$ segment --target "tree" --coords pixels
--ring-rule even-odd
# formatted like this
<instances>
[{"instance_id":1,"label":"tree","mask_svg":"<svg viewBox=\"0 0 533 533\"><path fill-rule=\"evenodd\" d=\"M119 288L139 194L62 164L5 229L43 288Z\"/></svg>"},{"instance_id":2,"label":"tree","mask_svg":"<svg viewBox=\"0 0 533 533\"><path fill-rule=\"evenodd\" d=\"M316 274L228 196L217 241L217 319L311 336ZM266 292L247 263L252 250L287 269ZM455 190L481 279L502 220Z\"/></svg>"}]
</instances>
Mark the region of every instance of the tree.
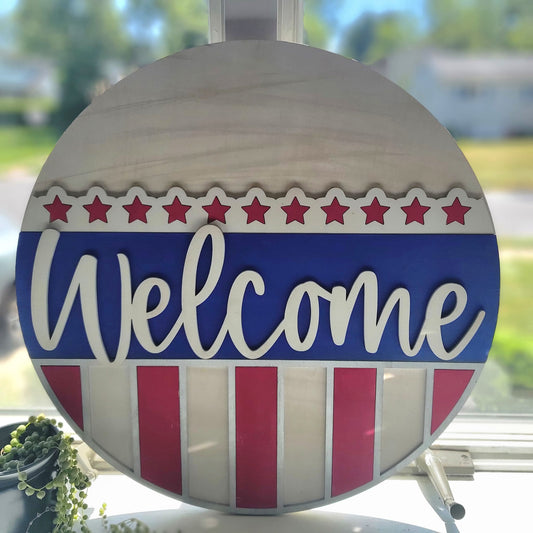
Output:
<instances>
[{"instance_id":1,"label":"tree","mask_svg":"<svg viewBox=\"0 0 533 533\"><path fill-rule=\"evenodd\" d=\"M359 17L347 30L343 39L342 50L343 54L365 63L372 63L388 55L394 50L400 47L407 46L415 42L419 35L419 31L415 19L405 13L392 11L380 14L366 13Z\"/></svg>"},{"instance_id":2,"label":"tree","mask_svg":"<svg viewBox=\"0 0 533 533\"><path fill-rule=\"evenodd\" d=\"M428 39L431 44L443 48L455 50L485 50L501 48L504 40L503 3L498 0L427 0L426 6L430 27Z\"/></svg>"},{"instance_id":3,"label":"tree","mask_svg":"<svg viewBox=\"0 0 533 533\"><path fill-rule=\"evenodd\" d=\"M56 118L57 127L64 129L90 102L95 84L103 78L106 61L124 59L128 48L126 37L121 25L120 17L113 0L23 0L19 0L15 14L16 35L21 49L33 55L45 57L54 61L58 70L61 95Z\"/></svg>"},{"instance_id":4,"label":"tree","mask_svg":"<svg viewBox=\"0 0 533 533\"><path fill-rule=\"evenodd\" d=\"M207 43L208 25L207 3L203 0L127 0L124 7L124 12L128 29L131 35L133 43L133 63L141 65L178 51Z\"/></svg>"},{"instance_id":5,"label":"tree","mask_svg":"<svg viewBox=\"0 0 533 533\"><path fill-rule=\"evenodd\" d=\"M441 48L465 51L488 50L533 50L533 3L529 0L427 0L426 5L429 22L428 42Z\"/></svg>"},{"instance_id":6,"label":"tree","mask_svg":"<svg viewBox=\"0 0 533 533\"><path fill-rule=\"evenodd\" d=\"M335 25L334 12L342 4L341 0L306 0L304 12L304 43L319 48L326 48Z\"/></svg>"}]
</instances>

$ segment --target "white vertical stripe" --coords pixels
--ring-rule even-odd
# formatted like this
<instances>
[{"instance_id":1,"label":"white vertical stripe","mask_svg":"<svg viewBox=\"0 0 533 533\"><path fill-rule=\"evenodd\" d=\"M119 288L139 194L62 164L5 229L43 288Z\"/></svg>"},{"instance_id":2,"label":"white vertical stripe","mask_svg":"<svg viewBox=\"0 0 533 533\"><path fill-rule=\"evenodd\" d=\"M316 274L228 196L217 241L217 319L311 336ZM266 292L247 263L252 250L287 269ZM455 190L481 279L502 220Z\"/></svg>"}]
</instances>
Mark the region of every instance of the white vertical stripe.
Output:
<instances>
[{"instance_id":1,"label":"white vertical stripe","mask_svg":"<svg viewBox=\"0 0 533 533\"><path fill-rule=\"evenodd\" d=\"M423 442L425 413L424 405L426 393L426 369L385 368L384 372L381 446L381 474L398 463Z\"/></svg>"},{"instance_id":2,"label":"white vertical stripe","mask_svg":"<svg viewBox=\"0 0 533 533\"><path fill-rule=\"evenodd\" d=\"M325 411L326 415L325 434L325 459L324 486L325 498L327 499L331 498L332 478L332 464L333 442L333 410L334 388L334 368L329 365L326 369L326 406Z\"/></svg>"},{"instance_id":3,"label":"white vertical stripe","mask_svg":"<svg viewBox=\"0 0 533 533\"><path fill-rule=\"evenodd\" d=\"M284 389L285 395L284 415L285 419L284 432L284 482L285 504L290 505L324 499L325 493L325 441L324 437L326 429L326 370L322 368L314 368L286 368Z\"/></svg>"},{"instance_id":4,"label":"white vertical stripe","mask_svg":"<svg viewBox=\"0 0 533 533\"><path fill-rule=\"evenodd\" d=\"M185 498L189 496L189 479L188 456L188 429L187 406L187 367L183 365L179 367L179 394L180 416L180 438L181 460L182 488L182 496Z\"/></svg>"},{"instance_id":5,"label":"white vertical stripe","mask_svg":"<svg viewBox=\"0 0 533 533\"><path fill-rule=\"evenodd\" d=\"M228 389L227 368L188 368L187 377L187 417L188 439L188 473L189 497L220 504L229 504L230 499L229 478L228 415L228 406L226 402L220 400L228 397Z\"/></svg>"},{"instance_id":6,"label":"white vertical stripe","mask_svg":"<svg viewBox=\"0 0 533 533\"><path fill-rule=\"evenodd\" d=\"M375 417L374 453L373 474L373 478L374 480L379 478L381 471L381 447L382 425L383 390L384 375L384 371L383 367L377 367L376 378Z\"/></svg>"},{"instance_id":7,"label":"white vertical stripe","mask_svg":"<svg viewBox=\"0 0 533 533\"><path fill-rule=\"evenodd\" d=\"M139 424L138 407L138 395L137 372L137 368L131 365L130 370L130 395L131 409L132 439L133 461L133 470L136 476L141 477L140 458Z\"/></svg>"},{"instance_id":8,"label":"white vertical stripe","mask_svg":"<svg viewBox=\"0 0 533 533\"><path fill-rule=\"evenodd\" d=\"M89 370L90 394L90 413L93 439L101 448L127 468L133 469L132 427L131 422L132 417L130 395L130 369L124 365L119 367L107 365L105 366L92 366Z\"/></svg>"}]
</instances>

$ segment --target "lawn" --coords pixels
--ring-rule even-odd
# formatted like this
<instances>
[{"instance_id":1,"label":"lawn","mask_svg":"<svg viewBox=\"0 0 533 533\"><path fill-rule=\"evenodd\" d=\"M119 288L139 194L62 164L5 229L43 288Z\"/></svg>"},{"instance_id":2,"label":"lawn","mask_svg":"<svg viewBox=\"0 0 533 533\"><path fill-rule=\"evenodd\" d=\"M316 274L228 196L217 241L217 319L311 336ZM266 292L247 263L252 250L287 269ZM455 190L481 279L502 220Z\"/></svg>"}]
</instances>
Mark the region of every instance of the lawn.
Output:
<instances>
[{"instance_id":1,"label":"lawn","mask_svg":"<svg viewBox=\"0 0 533 533\"><path fill-rule=\"evenodd\" d=\"M496 189L511 190L533 190L533 138L511 139L488 141L465 140L459 141L459 146L472 167L484 190Z\"/></svg>"},{"instance_id":2,"label":"lawn","mask_svg":"<svg viewBox=\"0 0 533 533\"><path fill-rule=\"evenodd\" d=\"M514 248L500 247L501 289L501 298L498 327L505 330L514 332L518 335L530 336L533 341L533 247L528 249L522 248Z\"/></svg>"},{"instance_id":3,"label":"lawn","mask_svg":"<svg viewBox=\"0 0 533 533\"><path fill-rule=\"evenodd\" d=\"M17 170L21 170L31 175L37 175L40 169L57 141L58 137L56 130L48 127L37 127L33 128L21 126L0 126L0 177Z\"/></svg>"},{"instance_id":4,"label":"lawn","mask_svg":"<svg viewBox=\"0 0 533 533\"><path fill-rule=\"evenodd\" d=\"M501 287L501 295L498 322L493 343L488 362L473 396L478 410L492 412L530 412L533 405L533 239L508 239L500 241Z\"/></svg>"}]
</instances>

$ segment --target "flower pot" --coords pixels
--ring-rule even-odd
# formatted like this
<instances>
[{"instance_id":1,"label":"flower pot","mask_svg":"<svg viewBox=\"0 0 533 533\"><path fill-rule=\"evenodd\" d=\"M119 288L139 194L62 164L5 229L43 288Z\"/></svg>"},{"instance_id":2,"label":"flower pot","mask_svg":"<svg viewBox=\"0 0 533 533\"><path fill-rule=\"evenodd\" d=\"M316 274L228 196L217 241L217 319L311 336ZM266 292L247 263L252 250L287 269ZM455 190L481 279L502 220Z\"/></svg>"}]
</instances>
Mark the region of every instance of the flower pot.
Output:
<instances>
[{"instance_id":1,"label":"flower pot","mask_svg":"<svg viewBox=\"0 0 533 533\"><path fill-rule=\"evenodd\" d=\"M53 529L53 521L55 514L52 510L54 503L51 491L47 491L47 497L40 501L35 495L28 496L17 487L19 481L17 472L5 473L0 471L0 517L2 533L50 533ZM43 487L52 477L58 452L54 450L45 457L20 470L27 473L27 483L35 487ZM17 428L19 424L0 427L0 449L11 440L10 433Z\"/></svg>"}]
</instances>

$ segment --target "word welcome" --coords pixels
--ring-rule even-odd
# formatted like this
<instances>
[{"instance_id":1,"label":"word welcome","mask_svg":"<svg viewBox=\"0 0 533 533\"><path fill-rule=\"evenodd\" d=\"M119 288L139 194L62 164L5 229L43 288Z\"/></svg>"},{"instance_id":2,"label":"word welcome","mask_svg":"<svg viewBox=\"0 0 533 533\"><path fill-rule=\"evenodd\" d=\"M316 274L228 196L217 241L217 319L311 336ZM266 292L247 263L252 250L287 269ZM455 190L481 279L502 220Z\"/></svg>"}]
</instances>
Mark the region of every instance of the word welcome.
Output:
<instances>
[{"instance_id":1,"label":"word welcome","mask_svg":"<svg viewBox=\"0 0 533 533\"><path fill-rule=\"evenodd\" d=\"M264 295L266 288L262 275L254 270L245 270L236 276L229 291L225 317L212 344L206 347L199 336L198 309L207 302L219 282L225 259L225 240L222 232L217 226L205 225L195 233L185 255L181 286L181 312L162 341L155 343L150 330L150 321L164 312L170 302L171 290L166 280L153 276L146 277L136 288L132 288L130 263L126 254L118 253L121 303L119 341L114 357L110 357L102 338L98 307L97 281L98 259L90 254L81 255L73 275L54 329L50 331L48 296L52 263L60 235L56 230L48 229L41 234L35 255L31 283L31 319L37 341L44 350L50 351L56 349L63 334L75 300L79 296L84 329L93 355L101 362L119 364L127 358L133 332L141 346L152 355L165 351L182 329L193 354L202 359L211 359L216 355L225 339L229 337L240 354L248 359L258 359L265 355L283 334L292 350L303 353L311 348L316 339L320 321L320 299L329 302L329 326L333 342L340 347L346 341L350 319L357 303L363 306L363 335L365 351L372 354L377 352L386 326L394 309L398 309L398 341L401 351L408 357L417 356L425 340L436 357L447 361L456 358L472 340L485 317L485 310L480 310L464 332L451 347L445 347L441 328L459 319L466 307L468 299L466 288L457 283L443 283L435 289L427 302L424 321L413 344L410 339L411 296L408 289L400 286L392 291L382 309L378 313L378 278L371 270L361 272L350 287L338 285L329 290L312 280L294 285L285 303L283 318L259 347L252 348L247 344L242 317L245 292L251 288L257 297ZM211 239L208 273L199 289L198 270L201 255L208 239ZM302 336L298 326L300 309L305 299L308 303L309 321ZM453 309L445 311L445 302L451 294L454 299ZM157 303L149 306L148 300L153 291L157 291Z\"/></svg>"}]
</instances>

